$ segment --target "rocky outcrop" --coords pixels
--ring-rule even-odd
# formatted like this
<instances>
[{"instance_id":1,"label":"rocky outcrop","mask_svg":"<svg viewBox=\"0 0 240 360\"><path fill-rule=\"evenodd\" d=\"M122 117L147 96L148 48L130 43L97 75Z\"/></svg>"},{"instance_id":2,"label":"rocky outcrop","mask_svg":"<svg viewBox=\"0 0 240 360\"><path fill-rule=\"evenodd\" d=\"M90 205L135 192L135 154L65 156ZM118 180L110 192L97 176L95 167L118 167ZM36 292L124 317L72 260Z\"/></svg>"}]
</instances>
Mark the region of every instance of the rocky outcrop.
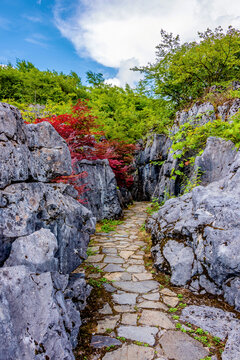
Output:
<instances>
[{"instance_id":1,"label":"rocky outcrop","mask_svg":"<svg viewBox=\"0 0 240 360\"><path fill-rule=\"evenodd\" d=\"M25 126L19 110L7 104L0 103L0 188L3 188L12 183L23 181L40 181L47 182L59 175L71 175L71 157L66 143L49 123L45 122L36 125L32 125Z\"/></svg>"},{"instance_id":2,"label":"rocky outcrop","mask_svg":"<svg viewBox=\"0 0 240 360\"><path fill-rule=\"evenodd\" d=\"M220 106L218 106L218 116L224 121L230 120L231 116L235 115L238 111L240 107L240 99L236 99L228 101L222 105Z\"/></svg>"},{"instance_id":3,"label":"rocky outcrop","mask_svg":"<svg viewBox=\"0 0 240 360\"><path fill-rule=\"evenodd\" d=\"M202 293L206 291L213 294L223 294L226 300L240 310L239 305L240 290L237 286L240 270L240 261L239 252L240 240L239 233L240 205L238 200L240 195L240 153L233 149L234 145L230 142L225 142L221 139L211 138L208 142L207 148L198 160L198 164L205 164L205 182L214 181L205 187L201 186L196 187L189 193L178 198L168 200L148 221L147 228L151 232L154 245L153 251L156 256L158 267L170 273L172 283L176 285L187 286L194 291Z\"/></svg>"},{"instance_id":4,"label":"rocky outcrop","mask_svg":"<svg viewBox=\"0 0 240 360\"><path fill-rule=\"evenodd\" d=\"M19 237L27 236L42 228L47 228L55 235L58 243L58 250L55 256L59 259L59 271L62 273L68 273L74 270L86 257L86 251L91 233L93 233L95 228L95 221L90 211L69 195L69 186L64 184L23 183L19 183L10 185L0 192L0 196L3 200L4 204L0 209L0 220L1 242L0 246L2 257L2 261L6 260L11 248L11 243Z\"/></svg>"},{"instance_id":5,"label":"rocky outcrop","mask_svg":"<svg viewBox=\"0 0 240 360\"><path fill-rule=\"evenodd\" d=\"M135 164L136 170L134 179L134 183L132 191L133 197L136 200L150 200L159 181L159 176L161 169L163 165L167 159L169 149L171 145L171 140L164 135L153 134L155 135L149 137L146 144L138 153L135 160Z\"/></svg>"},{"instance_id":6,"label":"rocky outcrop","mask_svg":"<svg viewBox=\"0 0 240 360\"><path fill-rule=\"evenodd\" d=\"M0 360L13 359L21 359L25 360L34 359L75 359L71 349L76 346L79 327L81 324L80 313L69 295L71 293L67 290L68 280L68 276L50 272L40 273L34 273L24 266L14 266L0 269L1 296L0 307L1 314L0 329ZM89 294L89 289L85 286L80 289L82 294ZM64 290L68 295L64 295Z\"/></svg>"},{"instance_id":7,"label":"rocky outcrop","mask_svg":"<svg viewBox=\"0 0 240 360\"><path fill-rule=\"evenodd\" d=\"M75 359L72 350L77 344L78 331L81 324L80 313L85 304L91 288L85 282L83 274L68 275L86 258L86 251L91 233L95 232L95 219L90 211L76 200L77 191L69 185L52 183L55 177L63 175L70 175L72 171L70 154L66 143L49 123L45 122L38 124L25 125L18 110L7 104L0 104L0 262L3 267L0 270L0 359Z\"/></svg>"},{"instance_id":8,"label":"rocky outcrop","mask_svg":"<svg viewBox=\"0 0 240 360\"><path fill-rule=\"evenodd\" d=\"M206 146L202 155L195 158L195 160L193 173L200 172L201 176L200 178L202 186L206 186L212 182L217 181L224 177L228 175L231 166L236 156L236 149L234 145L231 141L226 141L220 138L213 137L209 137Z\"/></svg>"},{"instance_id":9,"label":"rocky outcrop","mask_svg":"<svg viewBox=\"0 0 240 360\"><path fill-rule=\"evenodd\" d=\"M118 190L118 196L120 203L120 204L122 208L123 209L128 207L128 205L133 203L133 198L131 192L125 187L119 187Z\"/></svg>"},{"instance_id":10,"label":"rocky outcrop","mask_svg":"<svg viewBox=\"0 0 240 360\"><path fill-rule=\"evenodd\" d=\"M193 178L198 171L198 168L201 168L203 173L201 177L204 186L212 181L212 177L208 179L203 175L206 170L209 176L215 176L221 167L221 162L225 165L225 159L219 158L212 159L211 163L202 163L206 160L197 158L193 169L183 168L178 167L181 161L178 152L174 152L171 148L172 142L166 135L153 134L147 141L146 145L141 144L141 149L136 156L135 163L136 168L134 185L132 191L133 196L135 200L151 200L151 198L157 198L160 202L165 201L172 196L178 196L184 192L182 177L175 173L179 170L184 173L186 178ZM175 135L184 124L189 123L195 127L200 126L213 121L218 117L225 121L231 121L231 116L237 113L240 107L240 99L235 99L226 102L215 110L213 105L209 102L202 103L198 102L193 105L190 109L177 112L174 124L171 130L171 135ZM210 174L209 166L212 166L212 173ZM217 144L212 143L212 147L214 148ZM193 157L194 153L188 155ZM202 161L201 165L197 161ZM227 168L224 169L227 173Z\"/></svg>"},{"instance_id":11,"label":"rocky outcrop","mask_svg":"<svg viewBox=\"0 0 240 360\"><path fill-rule=\"evenodd\" d=\"M190 323L206 331L226 342L225 348L222 354L222 360L232 360L239 359L240 355L240 322L233 313L227 312L217 308L205 306L197 306L193 305L187 307L183 310L181 315L180 320L185 322Z\"/></svg>"},{"instance_id":12,"label":"rocky outcrop","mask_svg":"<svg viewBox=\"0 0 240 360\"><path fill-rule=\"evenodd\" d=\"M180 170L179 165L180 161L176 152L171 151L172 140L164 134L154 134L148 138L145 148L142 143L141 149L136 156L135 163L136 170L132 192L134 200L149 200L154 197L159 199L159 202L164 201L171 196L176 196L182 193L181 178L177 175L172 179L172 174L173 170ZM196 126L202 125L217 118L212 104L208 102L202 104L198 103L194 104L190 110L178 112L171 133L174 134L178 131L181 126L188 122Z\"/></svg>"},{"instance_id":13,"label":"rocky outcrop","mask_svg":"<svg viewBox=\"0 0 240 360\"><path fill-rule=\"evenodd\" d=\"M118 218L122 216L122 209L119 198L117 184L115 176L109 164L108 160L93 160L92 161L86 160L78 161L75 165L75 172L78 174L85 172L89 175L85 178L83 177L78 179L78 185L86 185L86 190L83 196L85 202L85 206L92 211L97 220Z\"/></svg>"}]
</instances>

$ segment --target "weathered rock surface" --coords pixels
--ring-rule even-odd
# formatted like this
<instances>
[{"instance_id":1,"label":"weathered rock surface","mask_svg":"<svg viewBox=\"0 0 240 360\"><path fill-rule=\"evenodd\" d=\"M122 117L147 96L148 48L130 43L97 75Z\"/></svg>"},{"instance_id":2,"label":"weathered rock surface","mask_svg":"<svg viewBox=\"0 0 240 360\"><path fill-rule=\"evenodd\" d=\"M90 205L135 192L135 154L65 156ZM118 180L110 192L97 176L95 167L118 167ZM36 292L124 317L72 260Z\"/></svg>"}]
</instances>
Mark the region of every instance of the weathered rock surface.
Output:
<instances>
[{"instance_id":1,"label":"weathered rock surface","mask_svg":"<svg viewBox=\"0 0 240 360\"><path fill-rule=\"evenodd\" d=\"M240 107L240 99L235 99L233 100L227 101L227 102L220 106L218 106L218 114L220 118L224 121L226 121L230 120L231 116L235 115L238 111Z\"/></svg>"},{"instance_id":2,"label":"weathered rock surface","mask_svg":"<svg viewBox=\"0 0 240 360\"><path fill-rule=\"evenodd\" d=\"M214 107L210 102L200 103L197 102L187 111L184 110L177 113L176 115L175 126L179 127L183 125L188 122L192 124L197 126L202 125L210 121L216 120L216 116L215 112Z\"/></svg>"},{"instance_id":3,"label":"weathered rock surface","mask_svg":"<svg viewBox=\"0 0 240 360\"><path fill-rule=\"evenodd\" d=\"M167 158L168 151L171 144L171 140L164 135L155 134L148 138L146 145L143 149L139 151L138 155L136 157L136 172L134 181L134 185L132 190L133 196L135 200L150 200L154 192L159 180L159 175L162 165Z\"/></svg>"},{"instance_id":4,"label":"weathered rock surface","mask_svg":"<svg viewBox=\"0 0 240 360\"><path fill-rule=\"evenodd\" d=\"M169 196L177 196L183 193L183 187L181 183L181 177L176 174L175 179L171 178L172 172L174 170L184 171L186 176L193 178L200 166L203 173L202 176L203 185L206 185L213 181L218 180L222 171L227 172L226 160L231 163L231 156L234 156L234 149L231 154L230 143L224 146L210 139L208 143L208 148L203 157L197 158L193 171L186 169L186 170L179 167L180 160L174 156L179 154L171 152L171 139L164 135L154 134L147 140L145 148L141 142L141 149L136 156L135 160L136 172L134 184L132 191L134 199L139 200L149 200L153 197L158 198L160 202L169 198ZM235 99L224 104L215 111L214 107L210 102L202 103L196 103L187 111L181 111L177 113L174 125L171 132L173 134L177 133L180 127L186 123L190 123L194 127L203 125L214 120L219 117L226 121L231 121L231 116L237 113L240 107L240 99ZM224 152L222 156L218 156L218 149Z\"/></svg>"},{"instance_id":5,"label":"weathered rock surface","mask_svg":"<svg viewBox=\"0 0 240 360\"><path fill-rule=\"evenodd\" d=\"M71 273L68 278L68 282L66 287L64 290L64 297L67 299L72 299L78 311L82 311L86 306L87 297L90 295L92 288L90 285L86 284L85 277L86 276L82 273Z\"/></svg>"},{"instance_id":6,"label":"weathered rock surface","mask_svg":"<svg viewBox=\"0 0 240 360\"><path fill-rule=\"evenodd\" d=\"M43 122L38 124L30 124L24 127L27 138L28 147L30 151L29 168L29 174L31 178L37 181L41 181L46 182L60 175L71 175L72 171L70 153L67 144L55 130L51 124L47 122Z\"/></svg>"},{"instance_id":7,"label":"weathered rock surface","mask_svg":"<svg viewBox=\"0 0 240 360\"><path fill-rule=\"evenodd\" d=\"M120 204L122 208L123 209L128 207L128 205L133 203L133 198L131 193L127 188L123 187L119 187L118 192L118 199L119 197Z\"/></svg>"},{"instance_id":8,"label":"weathered rock surface","mask_svg":"<svg viewBox=\"0 0 240 360\"><path fill-rule=\"evenodd\" d=\"M33 179L39 181L48 181L59 175L71 175L71 162L70 153L65 142L50 124L46 122L35 125L25 125L18 109L8 104L0 103L0 180L0 189L14 182L19 182Z\"/></svg>"},{"instance_id":9,"label":"weathered rock surface","mask_svg":"<svg viewBox=\"0 0 240 360\"><path fill-rule=\"evenodd\" d=\"M213 307L203 306L188 306L182 311L181 320L188 322L197 326L201 328L205 331L208 331L211 335L216 336L223 340L227 339L227 342L224 351L222 355L222 359L227 360L231 360L240 358L240 321L236 318L235 314L224 311Z\"/></svg>"},{"instance_id":10,"label":"weathered rock surface","mask_svg":"<svg viewBox=\"0 0 240 360\"><path fill-rule=\"evenodd\" d=\"M76 342L76 337L78 329L80 325L80 316L72 303L67 306L61 291L56 285L52 279L51 273L33 274L24 266L0 268L0 292L1 296L0 309L1 316L0 337L0 360L13 359L47 359L74 359L72 351L72 347ZM74 329L77 329L73 338Z\"/></svg>"},{"instance_id":11,"label":"weathered rock surface","mask_svg":"<svg viewBox=\"0 0 240 360\"><path fill-rule=\"evenodd\" d=\"M225 164L217 160L216 162L220 164L218 169L207 177L213 179L219 179L205 187L201 186L196 187L189 193L178 198L170 199L148 221L147 227L151 232L154 245L154 252L157 256L157 265L161 270L166 269L172 273L171 282L176 285L189 285L196 290L204 289L213 294L225 294L226 299L239 310L239 295L240 289L234 285L234 279L239 278L240 264L240 257L239 253L240 239L239 235L240 231L240 204L238 200L240 193L240 152L236 153L231 143L220 140L210 139L209 143L208 154L213 142L219 145L216 149L221 157L221 144L223 144L223 159L226 159ZM179 257L179 246L184 255ZM229 170L227 175L224 168L225 165ZM235 152L235 156L230 166L230 164ZM214 159L215 154L209 157Z\"/></svg>"},{"instance_id":12,"label":"weathered rock surface","mask_svg":"<svg viewBox=\"0 0 240 360\"><path fill-rule=\"evenodd\" d=\"M167 358L177 360L200 360L208 356L208 351L204 348L202 344L192 338L188 335L184 333L175 331L168 331L161 337L160 341L159 341Z\"/></svg>"},{"instance_id":13,"label":"weathered rock surface","mask_svg":"<svg viewBox=\"0 0 240 360\"><path fill-rule=\"evenodd\" d=\"M121 205L119 199L117 185L115 176L109 164L108 160L95 160L91 161L87 160L82 160L75 165L75 169L76 173L80 173L85 172L88 174L87 178L78 178L78 184L81 185L85 184L87 190L84 194L84 197L86 200L85 206L90 209L97 220L118 218L122 216L122 210Z\"/></svg>"},{"instance_id":14,"label":"weathered rock surface","mask_svg":"<svg viewBox=\"0 0 240 360\"><path fill-rule=\"evenodd\" d=\"M95 221L90 211L67 194L69 186L63 184L23 183L18 183L9 186L0 192L0 197L4 199L5 203L0 209L0 227L1 241L0 248L3 262L8 257L12 242L19 237L27 236L42 228L47 228L56 236L58 244L58 250L55 256L59 262L59 271L63 273L68 273L74 270L86 257L86 251L91 233L95 231Z\"/></svg>"},{"instance_id":15,"label":"weathered rock surface","mask_svg":"<svg viewBox=\"0 0 240 360\"><path fill-rule=\"evenodd\" d=\"M0 270L0 360L23 359L74 359L72 348L76 346L80 323L80 312L84 307L91 288L86 284L83 274L61 275L60 273L68 274L78 266L86 257L86 251L91 233L95 231L95 219L90 211L76 201L77 193L73 187L63 184L46 183L58 176L70 175L72 171L70 153L66 143L49 123L45 122L35 125L25 125L18 109L7 104L0 104L0 265L5 265Z\"/></svg>"},{"instance_id":16,"label":"weathered rock surface","mask_svg":"<svg viewBox=\"0 0 240 360\"><path fill-rule=\"evenodd\" d=\"M154 358L154 349L150 348L147 348L139 346L133 344L131 345L123 345L121 348L114 351L110 353L107 353L103 358L103 360L118 360L122 359L127 360L150 360Z\"/></svg>"},{"instance_id":17,"label":"weathered rock surface","mask_svg":"<svg viewBox=\"0 0 240 360\"><path fill-rule=\"evenodd\" d=\"M202 155L195 158L194 171L201 171L201 185L205 186L211 183L211 182L218 181L229 173L231 165L233 162L237 152L236 149L231 141L226 141L220 138L213 137L209 137L206 146Z\"/></svg>"},{"instance_id":18,"label":"weathered rock surface","mask_svg":"<svg viewBox=\"0 0 240 360\"><path fill-rule=\"evenodd\" d=\"M43 229L35 232L28 236L21 237L14 241L9 258L7 260L3 266L9 266L24 265L29 268L33 272L45 272L49 271L51 272L58 271L58 260L54 257L58 249L57 240L56 238L50 230L41 228Z\"/></svg>"},{"instance_id":19,"label":"weathered rock surface","mask_svg":"<svg viewBox=\"0 0 240 360\"><path fill-rule=\"evenodd\" d=\"M177 174L174 179L171 178L172 172L173 170L177 171L178 170L183 171L185 170L179 167L180 159L174 155L178 155L178 152L174 152L170 149L171 145L170 141L169 146L166 158L160 170L157 184L153 193L153 197L158 198L160 202L169 198L169 196L177 196L183 192L183 188L181 184L181 177ZM195 103L189 111L182 111L177 113L176 116L175 123L172 130L173 134L177 132L181 126L186 123L190 123L194 126L199 126L212 121L216 119L216 114L215 114L213 105L208 102L203 104ZM188 176L190 174L185 174Z\"/></svg>"}]
</instances>

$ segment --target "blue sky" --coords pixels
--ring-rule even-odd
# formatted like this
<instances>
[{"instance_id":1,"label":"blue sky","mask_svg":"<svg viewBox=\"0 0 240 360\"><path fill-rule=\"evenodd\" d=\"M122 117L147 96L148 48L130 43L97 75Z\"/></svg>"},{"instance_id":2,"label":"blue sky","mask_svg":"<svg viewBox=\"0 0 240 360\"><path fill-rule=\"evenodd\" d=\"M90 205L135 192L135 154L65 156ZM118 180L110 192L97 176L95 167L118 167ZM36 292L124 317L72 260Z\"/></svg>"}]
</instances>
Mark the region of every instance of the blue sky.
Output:
<instances>
[{"instance_id":1,"label":"blue sky","mask_svg":"<svg viewBox=\"0 0 240 360\"><path fill-rule=\"evenodd\" d=\"M95 72L103 72L106 77L110 77L117 73L116 69L106 67L88 57L82 57L78 55L72 43L62 35L56 26L54 20L54 7L56 2L52 0L43 0L40 2L36 0L1 0L0 21L0 49L0 63L5 64L9 62L14 64L17 58L26 60L31 62L41 70L49 69L68 73L72 70L77 72L84 82L86 71L91 70Z\"/></svg>"},{"instance_id":2,"label":"blue sky","mask_svg":"<svg viewBox=\"0 0 240 360\"><path fill-rule=\"evenodd\" d=\"M182 41L188 41L196 39L198 31L204 31L207 27L214 28L220 25L225 29L230 24L240 29L240 0L231 0L231 4L223 0L65 0L1 0L0 15L0 36L1 42L0 63L5 64L9 61L15 63L16 58L28 60L42 70L49 69L68 73L72 70L78 73L84 82L86 71L102 72L105 78L111 83L122 86L127 83L134 85L139 78L139 74L129 70L132 66L146 64L153 61L155 56L155 47L160 41L160 32L161 28L175 34L180 34Z\"/></svg>"}]
</instances>

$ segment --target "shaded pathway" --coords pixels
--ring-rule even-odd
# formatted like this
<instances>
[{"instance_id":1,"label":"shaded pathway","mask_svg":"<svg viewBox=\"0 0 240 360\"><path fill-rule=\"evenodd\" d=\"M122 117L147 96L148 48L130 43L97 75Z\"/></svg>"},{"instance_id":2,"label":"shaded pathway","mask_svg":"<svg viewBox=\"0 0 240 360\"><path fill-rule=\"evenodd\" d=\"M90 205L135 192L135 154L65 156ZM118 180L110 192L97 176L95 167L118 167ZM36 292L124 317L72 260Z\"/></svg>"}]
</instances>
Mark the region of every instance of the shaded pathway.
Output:
<instances>
[{"instance_id":1,"label":"shaded pathway","mask_svg":"<svg viewBox=\"0 0 240 360\"><path fill-rule=\"evenodd\" d=\"M197 360L205 358L209 353L208 349L185 333L176 330L176 322L169 312L169 308L175 308L180 300L175 292L163 287L153 278L153 274L144 265L146 242L142 239L139 231L145 220L147 215L145 211L148 204L144 203L136 203L126 211L124 223L117 226L116 231L108 234L98 233L91 239L91 250L95 253L90 255L81 269L87 266L100 269L88 275L89 283L98 284L102 279L105 289L109 295L102 307L98 310L97 316L92 319L96 324L91 340L92 355L79 357L85 360L95 360L99 359L108 360L150 360L154 359L163 360L173 359L180 360Z\"/></svg>"}]
</instances>

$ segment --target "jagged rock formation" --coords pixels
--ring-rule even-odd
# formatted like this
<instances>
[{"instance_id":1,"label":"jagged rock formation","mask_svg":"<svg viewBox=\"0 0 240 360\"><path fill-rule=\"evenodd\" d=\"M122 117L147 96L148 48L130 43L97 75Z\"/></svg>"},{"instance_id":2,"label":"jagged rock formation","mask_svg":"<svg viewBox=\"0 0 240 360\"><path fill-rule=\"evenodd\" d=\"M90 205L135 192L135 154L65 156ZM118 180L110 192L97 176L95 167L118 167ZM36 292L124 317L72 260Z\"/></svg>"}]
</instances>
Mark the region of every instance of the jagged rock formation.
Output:
<instances>
[{"instance_id":1,"label":"jagged rock formation","mask_svg":"<svg viewBox=\"0 0 240 360\"><path fill-rule=\"evenodd\" d=\"M164 135L159 135L155 134L149 137L147 141L146 146L140 150L136 157L135 162L136 172L132 192L134 200L150 200L159 182L159 178L162 178L162 174L160 175L164 163L168 161L168 152L171 145L171 140ZM164 173L167 173L166 165Z\"/></svg>"},{"instance_id":2,"label":"jagged rock formation","mask_svg":"<svg viewBox=\"0 0 240 360\"><path fill-rule=\"evenodd\" d=\"M85 201L85 206L92 211L97 220L118 218L122 216L122 209L120 201L118 192L116 179L114 174L109 164L108 160L84 160L80 161L75 164L75 171L77 174L85 172L89 175L85 178L78 178L78 185L86 185L86 191L83 196Z\"/></svg>"},{"instance_id":3,"label":"jagged rock formation","mask_svg":"<svg viewBox=\"0 0 240 360\"><path fill-rule=\"evenodd\" d=\"M133 196L135 200L149 200L154 197L159 199L160 202L167 199L170 196L177 196L183 193L182 178L177 174L174 180L171 176L173 170L185 171L179 167L180 159L175 157L178 153L171 150L172 140L166 136L154 134L155 135L150 136L144 148L142 143L142 147L136 158L136 172L134 185L132 190ZM178 131L180 126L188 122L195 126L199 126L211 121L215 120L217 116L226 121L230 120L231 116L235 114L239 110L240 104L240 99L237 99L228 101L218 108L216 113L214 107L210 102L202 103L196 103L187 111L183 111L177 112L175 121L171 133L174 134ZM192 171L192 174L187 172L186 176L191 177L198 165L196 162L195 167Z\"/></svg>"},{"instance_id":4,"label":"jagged rock formation","mask_svg":"<svg viewBox=\"0 0 240 360\"><path fill-rule=\"evenodd\" d=\"M56 177L62 175L70 175L72 170L70 154L66 143L48 122L35 125L25 125L18 110L7 104L0 104L0 261L3 266L0 270L0 346L0 359L74 359L72 348L76 346L79 327L81 323L79 309L81 311L91 288L86 283L82 274L67 275L72 271L86 258L86 251L91 233L95 232L95 219L90 211L76 200L77 193L70 185L49 183Z\"/></svg>"},{"instance_id":5,"label":"jagged rock formation","mask_svg":"<svg viewBox=\"0 0 240 360\"><path fill-rule=\"evenodd\" d=\"M189 193L178 198L170 199L162 206L160 210L149 219L147 227L151 232L154 246L153 253L156 259L156 265L160 269L171 273L171 282L176 285L187 286L194 291L206 291L213 294L223 294L226 301L240 310L239 301L240 293L236 285L239 281L240 267L239 247L240 241L239 233L240 205L238 200L240 195L240 153L234 149L234 144L217 138L209 138L206 148L202 156L198 158L196 162L205 169L204 180L206 187L198 186Z\"/></svg>"},{"instance_id":6,"label":"jagged rock formation","mask_svg":"<svg viewBox=\"0 0 240 360\"><path fill-rule=\"evenodd\" d=\"M218 295L222 294L227 302L240 311L240 285L239 249L240 243L239 230L240 209L238 200L240 192L239 182L240 170L240 152L237 152L232 142L213 137L208 138L205 150L201 156L196 157L194 167L186 174L191 181L197 172L201 174L201 185L194 189L188 194L181 196L183 192L182 181L180 174L171 179L172 169L184 171L178 167L180 161L171 150L171 140L163 135L154 135L136 157L138 175L135 179L135 186L133 190L134 199L143 199L158 198L160 202L167 199L171 196L180 196L169 200L148 220L147 227L152 235L153 246L152 251L156 268L171 275L171 282L175 285L189 287L192 291L203 293L207 292ZM240 109L240 99L235 99L227 102L218 108L216 113L211 103L196 103L187 111L177 113L172 133L176 133L181 125L189 122L195 126L202 125L219 117L226 121L231 121L231 117ZM135 188L139 188L138 193Z\"/></svg>"},{"instance_id":7,"label":"jagged rock formation","mask_svg":"<svg viewBox=\"0 0 240 360\"><path fill-rule=\"evenodd\" d=\"M59 262L59 271L63 273L68 273L74 270L86 257L86 251L88 244L90 235L94 230L95 222L90 211L76 201L73 197L69 195L69 186L62 184L26 183L19 183L10 185L0 192L0 196L5 205L0 208L0 222L1 236L0 247L2 256L1 261L4 261L7 257L11 248L11 243L19 237L27 236L42 228L48 228L56 236L58 244L58 250L55 256Z\"/></svg>"},{"instance_id":8,"label":"jagged rock formation","mask_svg":"<svg viewBox=\"0 0 240 360\"><path fill-rule=\"evenodd\" d=\"M180 319L185 322L193 324L198 327L208 332L224 341L226 339L226 343L224 351L222 355L222 360L234 360L239 358L240 338L240 322L233 313L227 312L217 308L205 306L196 306L192 305L185 308L182 312Z\"/></svg>"}]
</instances>

